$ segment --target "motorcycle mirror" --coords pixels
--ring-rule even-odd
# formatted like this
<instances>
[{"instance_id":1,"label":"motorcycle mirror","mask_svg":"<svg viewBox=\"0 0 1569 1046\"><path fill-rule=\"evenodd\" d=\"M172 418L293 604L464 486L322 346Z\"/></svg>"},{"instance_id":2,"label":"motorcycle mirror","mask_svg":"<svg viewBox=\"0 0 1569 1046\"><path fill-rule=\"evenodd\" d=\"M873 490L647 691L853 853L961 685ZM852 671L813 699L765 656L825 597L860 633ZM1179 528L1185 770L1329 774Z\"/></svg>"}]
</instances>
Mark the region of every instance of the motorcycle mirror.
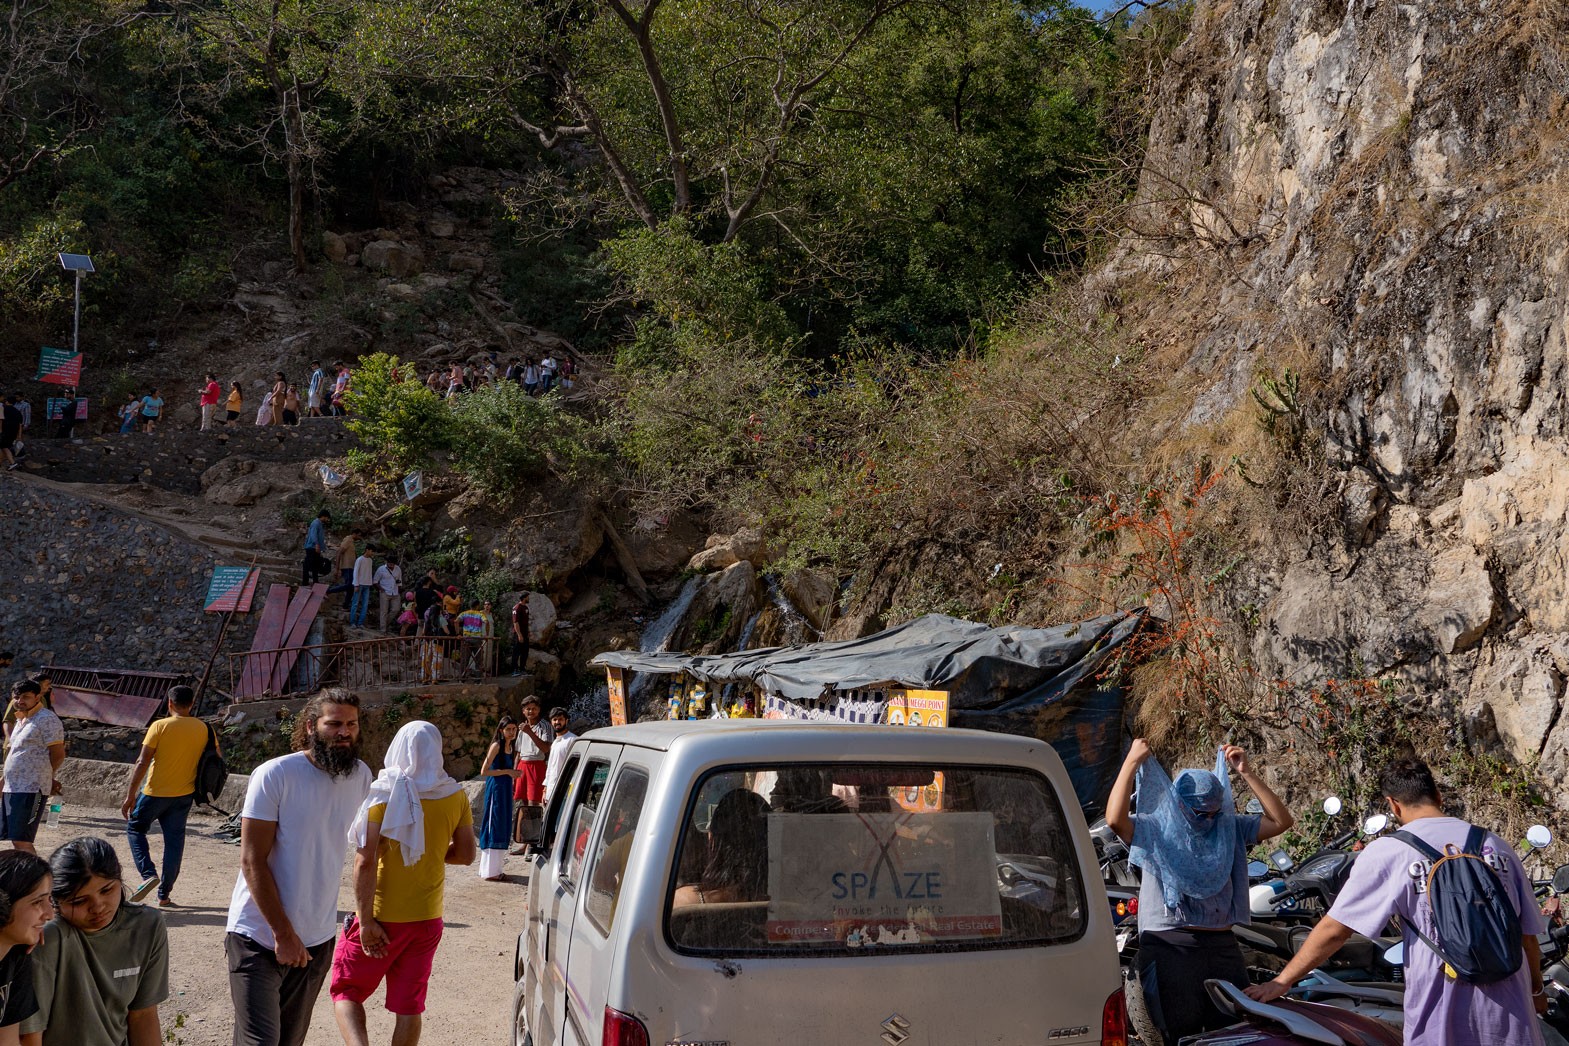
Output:
<instances>
[{"instance_id":1,"label":"motorcycle mirror","mask_svg":"<svg viewBox=\"0 0 1569 1046\"><path fill-rule=\"evenodd\" d=\"M1555 893L1569 893L1569 863L1558 867L1555 871L1552 881L1552 887Z\"/></svg>"},{"instance_id":2,"label":"motorcycle mirror","mask_svg":"<svg viewBox=\"0 0 1569 1046\"><path fill-rule=\"evenodd\" d=\"M1324 800L1322 807L1325 814L1332 817L1338 815L1341 811L1343 807L1342 801L1339 797L1331 795Z\"/></svg>"},{"instance_id":3,"label":"motorcycle mirror","mask_svg":"<svg viewBox=\"0 0 1569 1046\"><path fill-rule=\"evenodd\" d=\"M1403 942L1398 942L1384 951L1384 958L1386 962L1393 966L1403 966L1404 962L1403 956L1404 946Z\"/></svg>"},{"instance_id":4,"label":"motorcycle mirror","mask_svg":"<svg viewBox=\"0 0 1569 1046\"><path fill-rule=\"evenodd\" d=\"M1389 819L1387 815L1383 814L1376 814L1370 816L1364 821L1363 828L1364 833L1368 835L1376 835L1382 832L1388 825Z\"/></svg>"},{"instance_id":5,"label":"motorcycle mirror","mask_svg":"<svg viewBox=\"0 0 1569 1046\"><path fill-rule=\"evenodd\" d=\"M1276 868L1285 871L1290 869L1293 865L1293 861L1289 853L1283 849L1279 849L1271 853L1270 860Z\"/></svg>"},{"instance_id":6,"label":"motorcycle mirror","mask_svg":"<svg viewBox=\"0 0 1569 1046\"><path fill-rule=\"evenodd\" d=\"M1250 878L1260 878L1269 873L1269 866L1261 861L1254 860L1249 862L1247 866L1247 873Z\"/></svg>"},{"instance_id":7,"label":"motorcycle mirror","mask_svg":"<svg viewBox=\"0 0 1569 1046\"><path fill-rule=\"evenodd\" d=\"M1550 829L1543 825L1538 824L1528 827L1526 834L1526 841L1534 848L1540 849L1549 846L1553 839L1553 834Z\"/></svg>"},{"instance_id":8,"label":"motorcycle mirror","mask_svg":"<svg viewBox=\"0 0 1569 1046\"><path fill-rule=\"evenodd\" d=\"M1245 806L1245 813L1252 815L1259 815L1263 813L1264 809L1260 800L1255 797L1250 799Z\"/></svg>"}]
</instances>

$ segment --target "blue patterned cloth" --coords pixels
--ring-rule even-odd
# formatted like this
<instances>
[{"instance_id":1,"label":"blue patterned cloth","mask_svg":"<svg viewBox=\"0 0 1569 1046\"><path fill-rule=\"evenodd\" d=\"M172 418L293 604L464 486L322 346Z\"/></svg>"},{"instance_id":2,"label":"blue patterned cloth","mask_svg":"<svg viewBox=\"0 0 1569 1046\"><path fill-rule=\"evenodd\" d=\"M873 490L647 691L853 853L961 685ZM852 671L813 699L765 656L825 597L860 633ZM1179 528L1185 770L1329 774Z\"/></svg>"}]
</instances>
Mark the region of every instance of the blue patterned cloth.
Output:
<instances>
[{"instance_id":1,"label":"blue patterned cloth","mask_svg":"<svg viewBox=\"0 0 1569 1046\"><path fill-rule=\"evenodd\" d=\"M493 776L485 778L484 807L477 834L479 849L507 849L511 846L513 813L513 779L509 776ZM488 769L513 769L513 755L505 751L504 746Z\"/></svg>"}]
</instances>

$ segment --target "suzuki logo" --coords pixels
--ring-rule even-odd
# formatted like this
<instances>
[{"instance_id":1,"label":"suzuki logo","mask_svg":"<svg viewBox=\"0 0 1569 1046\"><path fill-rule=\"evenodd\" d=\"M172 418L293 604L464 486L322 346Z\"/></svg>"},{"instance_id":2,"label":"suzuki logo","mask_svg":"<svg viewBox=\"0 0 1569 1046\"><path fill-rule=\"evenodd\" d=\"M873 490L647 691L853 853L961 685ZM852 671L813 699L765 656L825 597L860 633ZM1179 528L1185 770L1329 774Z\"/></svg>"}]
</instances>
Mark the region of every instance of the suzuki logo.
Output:
<instances>
[{"instance_id":1,"label":"suzuki logo","mask_svg":"<svg viewBox=\"0 0 1569 1046\"><path fill-rule=\"evenodd\" d=\"M894 1013L882 1023L883 1033L880 1037L889 1046L900 1046L910 1035L909 1031L910 1023L898 1013Z\"/></svg>"}]
</instances>

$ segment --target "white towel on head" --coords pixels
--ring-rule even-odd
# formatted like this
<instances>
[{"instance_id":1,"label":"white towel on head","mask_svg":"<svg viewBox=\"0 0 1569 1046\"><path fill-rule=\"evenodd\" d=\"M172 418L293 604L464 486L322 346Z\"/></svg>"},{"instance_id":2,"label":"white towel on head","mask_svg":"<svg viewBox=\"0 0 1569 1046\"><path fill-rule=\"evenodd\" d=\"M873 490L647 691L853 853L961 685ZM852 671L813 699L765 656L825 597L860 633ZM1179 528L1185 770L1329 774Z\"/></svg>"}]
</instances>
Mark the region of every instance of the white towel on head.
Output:
<instances>
[{"instance_id":1,"label":"white towel on head","mask_svg":"<svg viewBox=\"0 0 1569 1046\"><path fill-rule=\"evenodd\" d=\"M444 799L460 789L461 785L444 771L441 734L432 723L416 720L406 724L398 731L387 751L383 767L362 804L348 832L349 841L357 848L365 845L371 807L382 804L386 806L380 828L380 836L399 842L405 865L413 865L422 858L425 848L423 801Z\"/></svg>"}]
</instances>

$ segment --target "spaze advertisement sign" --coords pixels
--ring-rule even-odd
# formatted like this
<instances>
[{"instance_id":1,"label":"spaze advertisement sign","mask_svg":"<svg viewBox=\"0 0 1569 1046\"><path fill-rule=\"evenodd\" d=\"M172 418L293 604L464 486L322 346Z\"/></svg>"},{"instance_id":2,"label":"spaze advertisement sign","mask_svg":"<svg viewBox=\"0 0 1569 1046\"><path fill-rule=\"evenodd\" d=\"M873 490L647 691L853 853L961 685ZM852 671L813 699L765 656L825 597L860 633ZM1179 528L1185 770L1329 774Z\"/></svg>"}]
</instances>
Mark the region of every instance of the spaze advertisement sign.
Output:
<instances>
[{"instance_id":1,"label":"spaze advertisement sign","mask_svg":"<svg viewBox=\"0 0 1569 1046\"><path fill-rule=\"evenodd\" d=\"M993 816L985 812L947 813L772 814L768 816L769 892L766 934L774 943L838 943L850 948L916 944L1000 936L1002 927Z\"/></svg>"}]
</instances>

